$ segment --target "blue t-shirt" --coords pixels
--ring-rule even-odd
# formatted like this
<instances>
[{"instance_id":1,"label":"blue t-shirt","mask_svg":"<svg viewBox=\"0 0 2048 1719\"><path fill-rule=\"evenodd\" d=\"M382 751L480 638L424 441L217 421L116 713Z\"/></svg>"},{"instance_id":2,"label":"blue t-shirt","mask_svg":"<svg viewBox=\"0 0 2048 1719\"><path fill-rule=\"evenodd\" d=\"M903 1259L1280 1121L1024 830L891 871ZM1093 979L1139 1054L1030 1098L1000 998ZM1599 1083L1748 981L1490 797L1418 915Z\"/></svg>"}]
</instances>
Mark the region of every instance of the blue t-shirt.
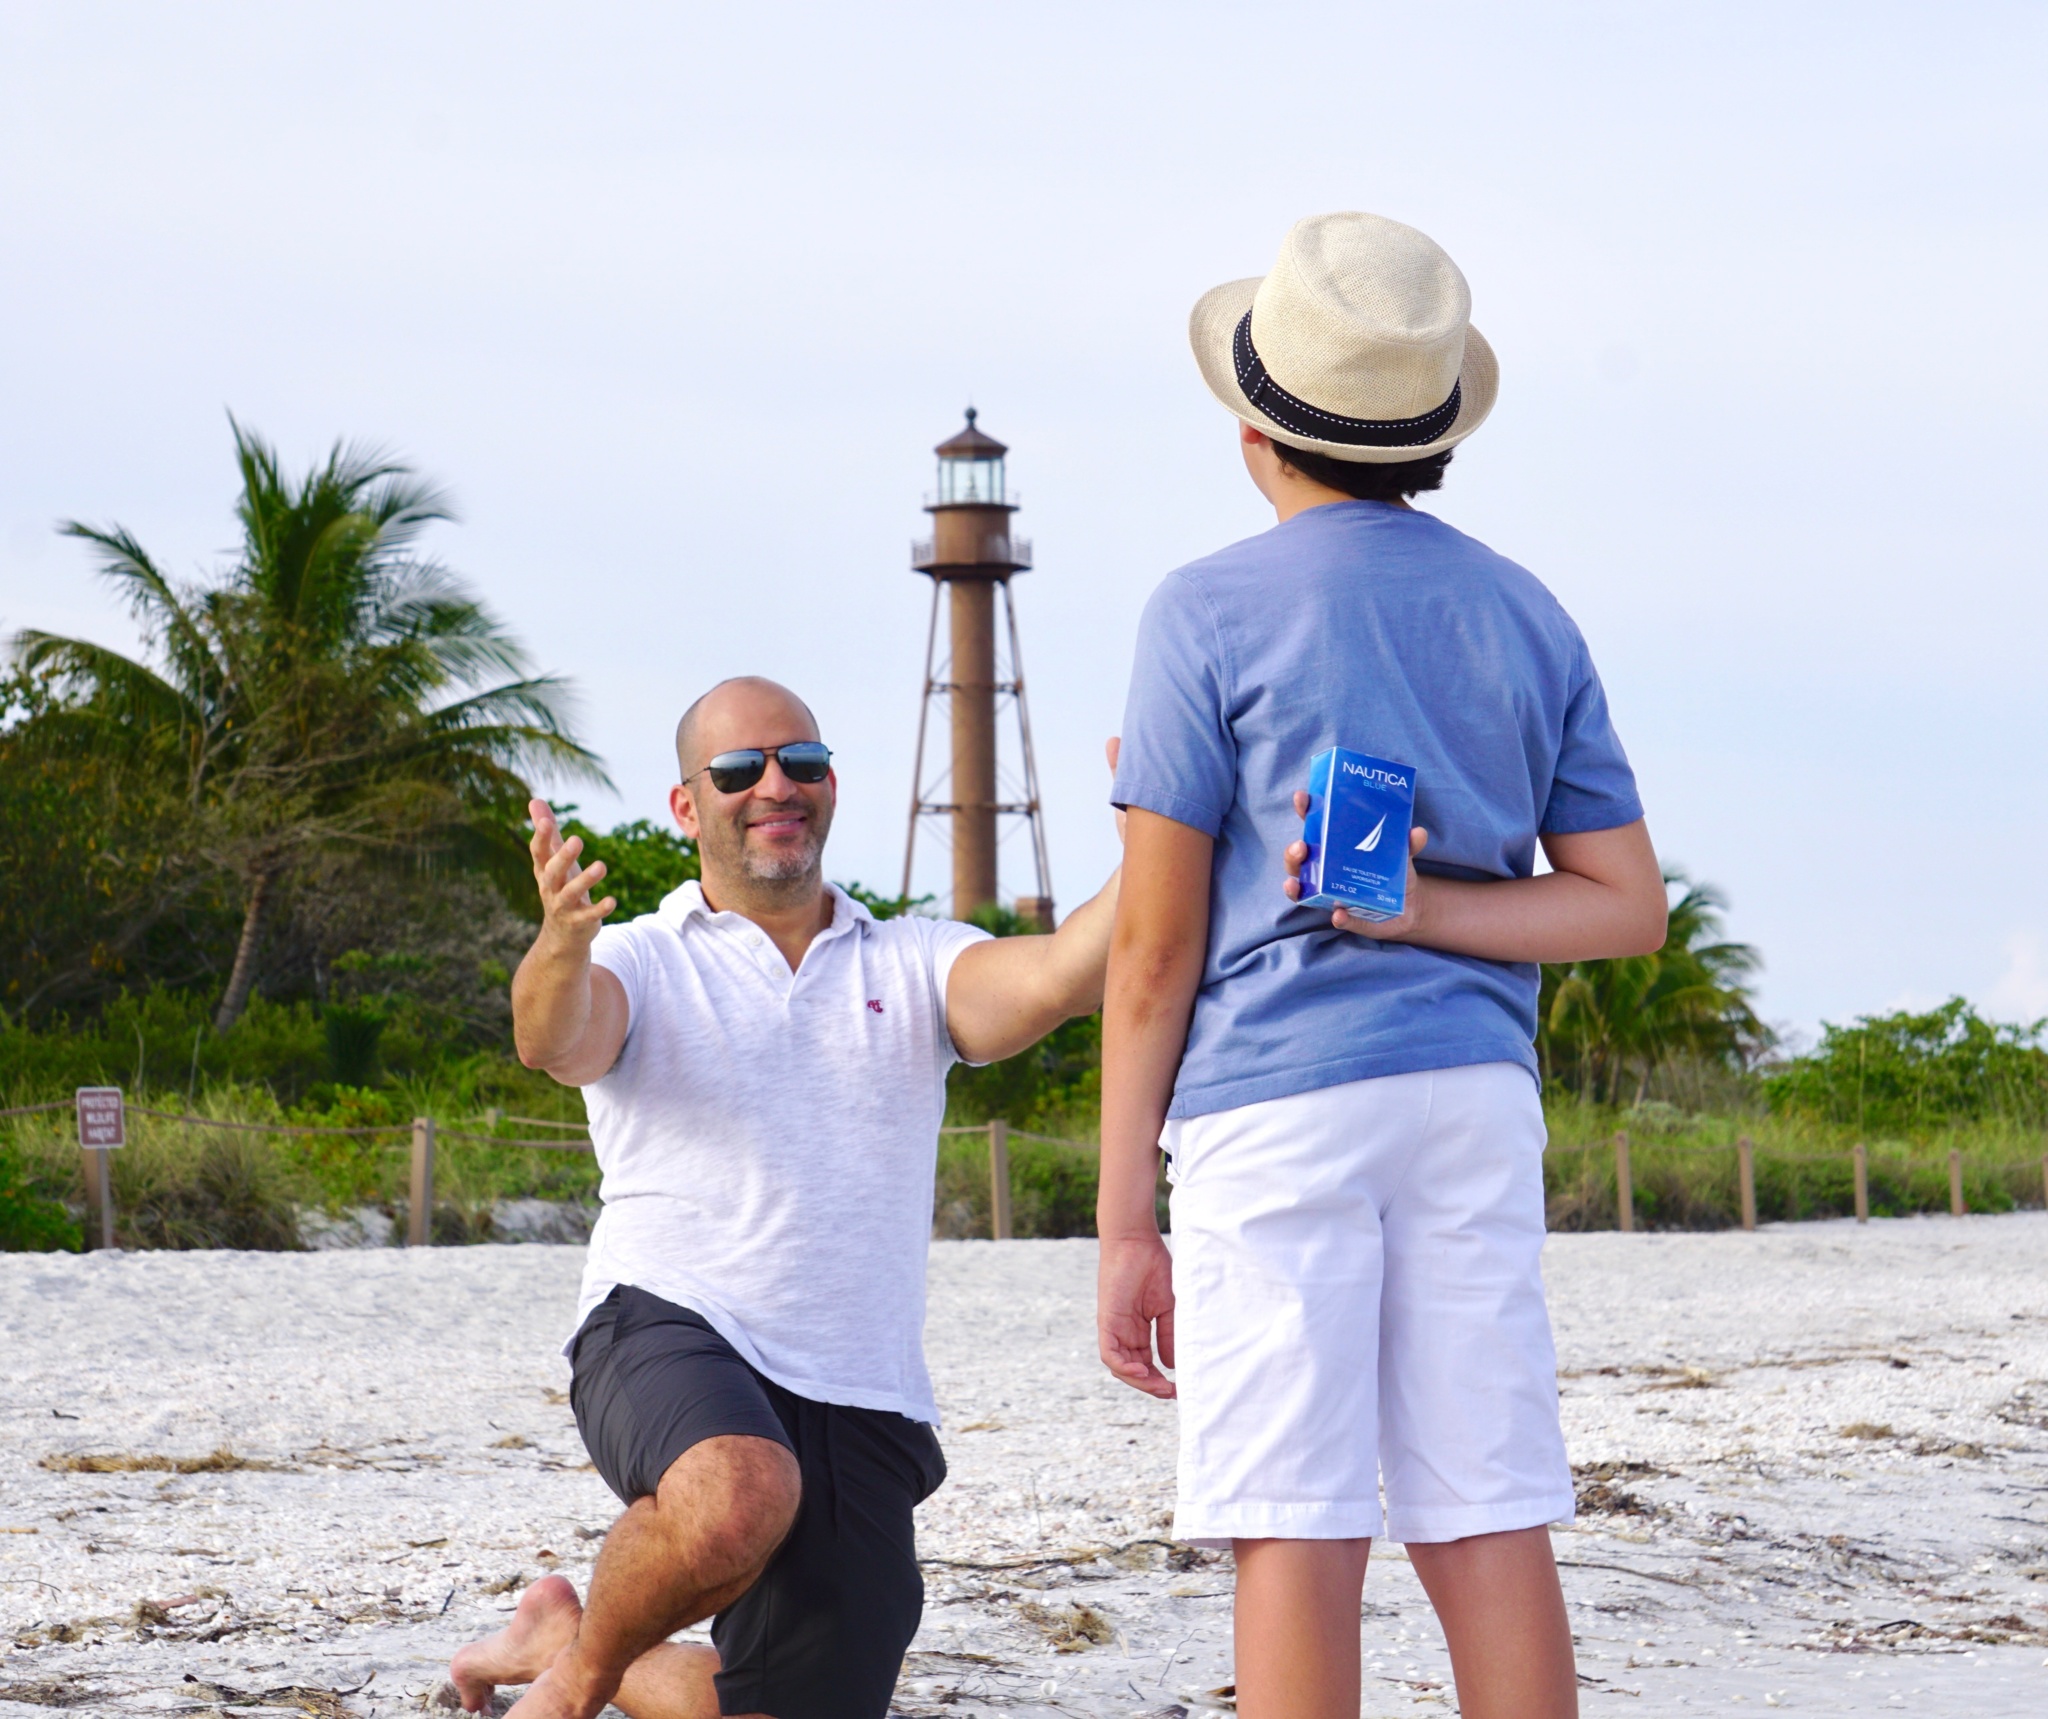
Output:
<instances>
[{"instance_id":1,"label":"blue t-shirt","mask_svg":"<svg viewBox=\"0 0 2048 1719\"><path fill-rule=\"evenodd\" d=\"M1559 603L1533 575L1429 514L1378 501L1325 504L1170 574L1149 600L1140 627L1112 799L1200 829L1216 839L1206 962L1169 1116L1192 1117L1362 1078L1495 1061L1518 1061L1533 1074L1538 968L1374 941L1332 928L1328 911L1292 906L1283 893L1283 849L1301 834L1291 802L1315 753L1333 744L1416 766L1416 822L1430 832L1421 872L1471 880L1531 876L1539 835L1624 827L1643 812L1584 640Z\"/></svg>"}]
</instances>

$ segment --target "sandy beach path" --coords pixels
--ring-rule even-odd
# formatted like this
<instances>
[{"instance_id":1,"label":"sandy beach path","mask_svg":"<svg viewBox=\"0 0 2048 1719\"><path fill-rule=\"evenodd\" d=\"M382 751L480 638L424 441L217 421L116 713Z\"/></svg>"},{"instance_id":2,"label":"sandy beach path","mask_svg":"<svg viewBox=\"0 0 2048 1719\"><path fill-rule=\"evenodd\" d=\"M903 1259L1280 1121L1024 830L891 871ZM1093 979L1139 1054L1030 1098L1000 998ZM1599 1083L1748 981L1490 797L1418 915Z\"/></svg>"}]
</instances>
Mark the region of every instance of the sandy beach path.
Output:
<instances>
[{"instance_id":1,"label":"sandy beach path","mask_svg":"<svg viewBox=\"0 0 2048 1719\"><path fill-rule=\"evenodd\" d=\"M502 1622L522 1583L549 1569L581 1581L616 1504L583 1461L555 1352L572 1305L581 1249L539 1246L292 1254L0 1255L0 1719L51 1714L401 1714L430 1703L452 1647ZM1658 1714L1740 1704L1828 1714L2039 1715L2048 1711L2048 1215L1772 1227L1754 1235L1556 1236L1547 1255L1581 1518L1559 1533L1590 1713ZM930 1344L953 1479L921 1514L929 1606L896 1706L910 1715L1196 1715L1229 1678L1228 1560L1170 1542L1173 1411L1113 1384L1092 1355L1092 1242L934 1244ZM1377 1550L1363 1618L1368 1715L1451 1711L1446 1660L1400 1549Z\"/></svg>"}]
</instances>

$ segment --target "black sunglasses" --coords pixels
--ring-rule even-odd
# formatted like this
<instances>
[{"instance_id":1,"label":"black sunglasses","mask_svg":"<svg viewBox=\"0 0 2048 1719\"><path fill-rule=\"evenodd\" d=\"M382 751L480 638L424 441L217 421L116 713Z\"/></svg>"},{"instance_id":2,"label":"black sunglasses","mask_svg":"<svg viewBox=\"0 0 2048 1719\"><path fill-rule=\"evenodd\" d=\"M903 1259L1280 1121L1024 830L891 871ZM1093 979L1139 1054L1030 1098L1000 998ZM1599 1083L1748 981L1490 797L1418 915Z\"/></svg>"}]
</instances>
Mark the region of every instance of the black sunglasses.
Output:
<instances>
[{"instance_id":1,"label":"black sunglasses","mask_svg":"<svg viewBox=\"0 0 2048 1719\"><path fill-rule=\"evenodd\" d=\"M763 778L769 757L776 758L784 776L793 783L812 786L825 780L830 767L831 751L823 742L810 741L785 744L778 747L741 749L718 754L698 774L709 773L715 787L722 793L735 794L751 788Z\"/></svg>"}]
</instances>

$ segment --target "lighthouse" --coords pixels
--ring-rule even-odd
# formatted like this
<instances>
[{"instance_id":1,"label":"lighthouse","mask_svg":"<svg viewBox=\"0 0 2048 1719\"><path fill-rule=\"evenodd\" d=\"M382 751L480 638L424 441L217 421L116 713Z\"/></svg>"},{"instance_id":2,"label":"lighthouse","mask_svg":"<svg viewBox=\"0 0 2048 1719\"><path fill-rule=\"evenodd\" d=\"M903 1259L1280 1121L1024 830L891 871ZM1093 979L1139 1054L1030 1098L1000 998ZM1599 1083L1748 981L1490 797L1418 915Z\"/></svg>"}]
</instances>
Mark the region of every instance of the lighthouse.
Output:
<instances>
[{"instance_id":1,"label":"lighthouse","mask_svg":"<svg viewBox=\"0 0 2048 1719\"><path fill-rule=\"evenodd\" d=\"M963 428L937 446L937 485L926 505L932 533L913 542L911 565L934 583L902 890L908 897L920 825L942 818L953 859L950 914L962 920L1001 900L998 852L1005 818L1028 826L1036 894L1016 895L1013 905L1022 916L1050 930L1053 919L1046 846L1010 580L1032 566L1031 545L1012 530L1017 506L1006 487L1006 446L979 428L976 409L968 407ZM927 781L927 750L934 710L943 706L951 759ZM1016 770L1003 770L997 736L1003 715L1013 713L1017 737ZM945 610L945 649L941 655L940 608Z\"/></svg>"}]
</instances>

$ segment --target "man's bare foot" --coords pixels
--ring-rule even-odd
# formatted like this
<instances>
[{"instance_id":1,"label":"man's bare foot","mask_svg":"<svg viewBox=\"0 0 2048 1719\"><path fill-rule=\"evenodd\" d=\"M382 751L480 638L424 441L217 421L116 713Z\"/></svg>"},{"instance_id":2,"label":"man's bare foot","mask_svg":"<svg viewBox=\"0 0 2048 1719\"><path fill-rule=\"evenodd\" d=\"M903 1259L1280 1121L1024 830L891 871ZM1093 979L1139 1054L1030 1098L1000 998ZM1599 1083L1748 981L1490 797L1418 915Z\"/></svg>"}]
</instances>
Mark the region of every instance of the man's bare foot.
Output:
<instances>
[{"instance_id":1,"label":"man's bare foot","mask_svg":"<svg viewBox=\"0 0 2048 1719\"><path fill-rule=\"evenodd\" d=\"M572 1585L561 1575L546 1575L528 1587L521 1597L511 1623L504 1629L458 1650L449 1669L466 1711L477 1712L485 1709L497 1684L535 1684L574 1635L583 1610ZM528 1719L539 1719L545 1708L528 1715Z\"/></svg>"},{"instance_id":2,"label":"man's bare foot","mask_svg":"<svg viewBox=\"0 0 2048 1719\"><path fill-rule=\"evenodd\" d=\"M568 1701L549 1673L543 1673L505 1715L507 1719L565 1719L584 1719L578 1707Z\"/></svg>"}]
</instances>

